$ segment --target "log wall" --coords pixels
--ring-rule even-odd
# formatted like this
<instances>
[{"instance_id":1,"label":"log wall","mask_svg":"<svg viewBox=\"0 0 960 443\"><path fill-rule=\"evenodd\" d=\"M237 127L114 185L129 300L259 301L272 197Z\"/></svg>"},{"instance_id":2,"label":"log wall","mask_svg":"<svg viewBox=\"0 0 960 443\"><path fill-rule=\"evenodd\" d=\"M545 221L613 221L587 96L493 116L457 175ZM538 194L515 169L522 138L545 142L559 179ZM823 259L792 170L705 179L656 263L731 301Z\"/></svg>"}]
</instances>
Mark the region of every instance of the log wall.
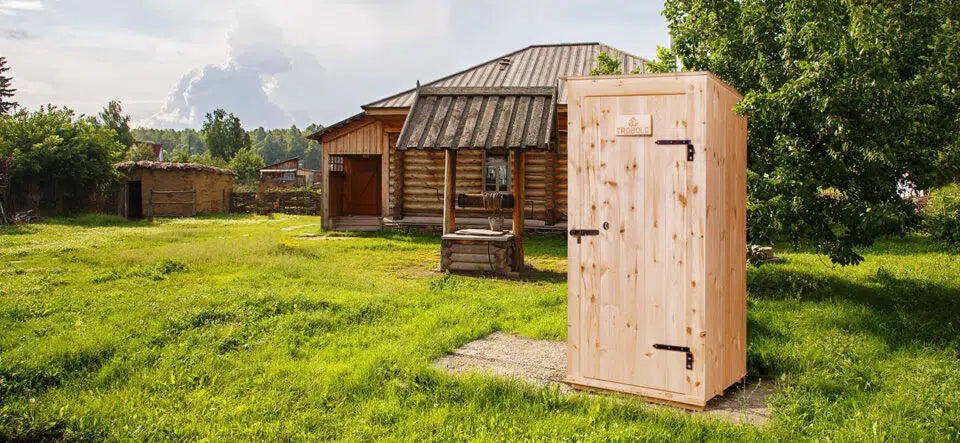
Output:
<instances>
[{"instance_id":1,"label":"log wall","mask_svg":"<svg viewBox=\"0 0 960 443\"><path fill-rule=\"evenodd\" d=\"M329 155L346 154L387 154L383 164L385 172L383 198L384 215L399 219L408 216L440 216L442 212L443 172L443 153L439 151L397 151L396 144L399 127L391 121L380 121L372 115L323 138L324 165L326 169ZM525 218L543 220L549 223L566 221L567 204L566 107L558 109L559 139L554 152L530 151L524 153L525 183ZM458 153L456 187L458 193L481 193L483 183L482 152L477 150L463 150ZM457 217L484 217L492 214L480 208L457 208Z\"/></svg>"}]
</instances>

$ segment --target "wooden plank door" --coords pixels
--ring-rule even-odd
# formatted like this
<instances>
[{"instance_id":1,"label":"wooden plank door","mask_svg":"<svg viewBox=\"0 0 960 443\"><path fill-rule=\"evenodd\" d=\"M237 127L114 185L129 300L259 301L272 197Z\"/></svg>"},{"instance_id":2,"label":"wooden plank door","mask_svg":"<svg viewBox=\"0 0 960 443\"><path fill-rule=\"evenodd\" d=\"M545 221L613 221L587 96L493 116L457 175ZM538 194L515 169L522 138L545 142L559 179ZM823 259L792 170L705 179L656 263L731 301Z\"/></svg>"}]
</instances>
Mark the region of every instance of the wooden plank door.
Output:
<instances>
[{"instance_id":1,"label":"wooden plank door","mask_svg":"<svg viewBox=\"0 0 960 443\"><path fill-rule=\"evenodd\" d=\"M357 156L346 156L344 167L347 176L345 210L346 215L380 215L380 199L381 167L380 156L361 157Z\"/></svg>"},{"instance_id":2,"label":"wooden plank door","mask_svg":"<svg viewBox=\"0 0 960 443\"><path fill-rule=\"evenodd\" d=\"M580 115L581 121L571 126L581 130L579 145L570 147L568 170L572 177L568 224L571 229L597 229L598 236L569 237L570 282L579 302L579 363L582 377L679 393L692 393L700 381L693 371L686 369L686 353L653 348L655 344L694 347L686 311L694 292L690 290L689 274L697 270L696 257L688 257L689 245L693 242L691 208L695 203L689 192L693 184L685 145L656 145L655 139L687 139L693 136L687 125L693 113L692 100L686 95L661 95L657 96L585 97ZM616 136L617 115L652 114L652 136Z\"/></svg>"}]
</instances>

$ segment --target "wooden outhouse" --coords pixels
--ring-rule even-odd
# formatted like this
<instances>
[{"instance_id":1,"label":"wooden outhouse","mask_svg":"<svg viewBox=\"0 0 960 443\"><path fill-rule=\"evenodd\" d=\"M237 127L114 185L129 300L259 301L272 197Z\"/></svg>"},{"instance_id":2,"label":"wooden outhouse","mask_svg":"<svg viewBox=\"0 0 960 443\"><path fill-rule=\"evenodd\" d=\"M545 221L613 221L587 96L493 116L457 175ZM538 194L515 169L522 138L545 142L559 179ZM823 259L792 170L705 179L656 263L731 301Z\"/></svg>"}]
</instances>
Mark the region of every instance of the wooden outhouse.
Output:
<instances>
[{"instance_id":1,"label":"wooden outhouse","mask_svg":"<svg viewBox=\"0 0 960 443\"><path fill-rule=\"evenodd\" d=\"M568 211L568 381L578 387L638 394L653 400L698 409L745 376L746 304L746 149L747 121L732 110L742 97L712 74L698 73L565 78L568 96L568 168L570 179Z\"/></svg>"}]
</instances>

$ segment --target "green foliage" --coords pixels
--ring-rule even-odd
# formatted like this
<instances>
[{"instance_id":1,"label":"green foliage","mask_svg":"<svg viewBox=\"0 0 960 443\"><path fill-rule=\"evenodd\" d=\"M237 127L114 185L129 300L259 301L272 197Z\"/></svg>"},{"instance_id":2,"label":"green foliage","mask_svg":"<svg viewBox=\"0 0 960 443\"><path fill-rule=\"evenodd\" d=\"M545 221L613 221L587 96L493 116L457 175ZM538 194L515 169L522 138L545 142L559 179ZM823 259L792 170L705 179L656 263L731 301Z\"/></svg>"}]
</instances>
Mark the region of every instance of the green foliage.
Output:
<instances>
[{"instance_id":1,"label":"green foliage","mask_svg":"<svg viewBox=\"0 0 960 443\"><path fill-rule=\"evenodd\" d=\"M602 51L596 56L597 66L590 71L590 76L611 75L618 75L623 74L622 63L619 59L615 59L609 55L606 51Z\"/></svg>"},{"instance_id":2,"label":"green foliage","mask_svg":"<svg viewBox=\"0 0 960 443\"><path fill-rule=\"evenodd\" d=\"M301 167L309 169L319 169L320 163L320 148L317 142L305 138L320 128L315 125L311 125L305 130L301 131L294 125L287 129L280 129L266 130L261 127L250 131L254 150L260 154L266 164L274 164L295 157L301 157Z\"/></svg>"},{"instance_id":3,"label":"green foliage","mask_svg":"<svg viewBox=\"0 0 960 443\"><path fill-rule=\"evenodd\" d=\"M815 253L776 247L787 263L748 268L747 378L755 399L772 386L771 419L762 426L725 424L719 419L651 405L636 397L562 393L485 374L450 375L436 369L432 362L469 342L497 330L542 339L565 340L567 324L566 237L532 235L525 238L526 259L535 269L527 280L507 280L435 273L440 239L431 235L327 233L318 229L318 217L278 215L274 217L223 215L196 218L128 221L114 217L88 216L0 229L0 441L280 440L675 441L949 441L956 438L960 421L960 361L955 357L960 350L960 254L922 237L882 241L861 251L869 260L857 268L833 266Z\"/></svg>"},{"instance_id":4,"label":"green foliage","mask_svg":"<svg viewBox=\"0 0 960 443\"><path fill-rule=\"evenodd\" d=\"M929 195L929 201L926 207L924 216L925 228L933 238L951 245L960 245L960 184L950 184L934 190Z\"/></svg>"},{"instance_id":5,"label":"green foliage","mask_svg":"<svg viewBox=\"0 0 960 443\"><path fill-rule=\"evenodd\" d=\"M208 113L202 128L202 139L208 153L213 157L229 162L238 151L251 146L251 138L242 127L238 117L221 109L217 109L212 114Z\"/></svg>"},{"instance_id":6,"label":"green foliage","mask_svg":"<svg viewBox=\"0 0 960 443\"><path fill-rule=\"evenodd\" d=\"M28 195L39 191L40 207L66 211L80 210L92 191L104 189L115 181L120 174L111 166L120 159L125 147L114 139L115 133L111 129L101 126L92 118L76 119L72 110L48 106L32 113L22 109L11 116L0 118L0 156L12 156L10 196L29 208Z\"/></svg>"},{"instance_id":7,"label":"green foliage","mask_svg":"<svg viewBox=\"0 0 960 443\"><path fill-rule=\"evenodd\" d=\"M654 60L647 63L646 68L648 72L656 73L677 72L678 70L676 59L676 54L668 47L657 45L656 56Z\"/></svg>"},{"instance_id":8,"label":"green foliage","mask_svg":"<svg viewBox=\"0 0 960 443\"><path fill-rule=\"evenodd\" d=\"M134 143L134 137L129 126L130 119L130 115L124 115L120 101L113 100L107 105L99 115L99 120L101 124L115 131L115 139L129 149Z\"/></svg>"},{"instance_id":9,"label":"green foliage","mask_svg":"<svg viewBox=\"0 0 960 443\"><path fill-rule=\"evenodd\" d=\"M321 151L319 143L305 138L323 127L312 124L302 131L295 126L287 129L270 129L258 128L248 131L253 151L260 155L266 164L271 164L295 157L301 157L301 168L320 170L320 155ZM190 129L179 130L169 129L162 129L136 128L131 131L138 140L150 140L162 144L165 154L165 159L170 161L189 162L191 158L207 152L200 135L197 131Z\"/></svg>"},{"instance_id":10,"label":"green foliage","mask_svg":"<svg viewBox=\"0 0 960 443\"><path fill-rule=\"evenodd\" d=\"M0 57L0 115L7 114L14 110L18 105L16 102L10 101L16 91L11 84L13 78L4 74L11 69L6 64L7 62L5 57Z\"/></svg>"},{"instance_id":11,"label":"green foliage","mask_svg":"<svg viewBox=\"0 0 960 443\"><path fill-rule=\"evenodd\" d=\"M229 162L217 157L212 156L207 153L202 154L194 154L189 157L189 163L193 163L217 167L222 168L229 168Z\"/></svg>"},{"instance_id":12,"label":"green foliage","mask_svg":"<svg viewBox=\"0 0 960 443\"><path fill-rule=\"evenodd\" d=\"M814 245L838 264L851 264L861 261L856 249L871 244L878 236L902 233L915 218L913 205L902 202L897 185L906 177L922 190L934 180L937 152L955 143L960 132L960 64L957 60L960 43L960 3L950 0L928 0L913 2L846 2L839 0L749 0L733 2L698 0L667 0L664 11L674 42L673 49L679 54L686 69L712 71L746 96L737 111L749 116L748 167L755 173L750 183L750 238L755 244L783 237Z\"/></svg>"},{"instance_id":13,"label":"green foliage","mask_svg":"<svg viewBox=\"0 0 960 443\"><path fill-rule=\"evenodd\" d=\"M180 130L172 129L135 128L131 131L136 140L147 140L162 144L164 151L164 158L169 159L178 152L185 151L187 156L197 154L203 154L206 150L203 144L202 138L199 132L193 129L184 129Z\"/></svg>"},{"instance_id":14,"label":"green foliage","mask_svg":"<svg viewBox=\"0 0 960 443\"><path fill-rule=\"evenodd\" d=\"M255 152L250 148L243 148L238 152L229 163L229 168L237 173L236 180L243 181L255 180L259 178L259 170L265 166L263 159Z\"/></svg>"},{"instance_id":15,"label":"green foliage","mask_svg":"<svg viewBox=\"0 0 960 443\"><path fill-rule=\"evenodd\" d=\"M191 155L189 151L185 149L181 149L173 152L169 157L169 161L173 162L182 163L189 163L191 159Z\"/></svg>"},{"instance_id":16,"label":"green foliage","mask_svg":"<svg viewBox=\"0 0 960 443\"><path fill-rule=\"evenodd\" d=\"M125 156L125 159L131 161L156 161L157 159L153 146L147 143L137 143L129 148Z\"/></svg>"},{"instance_id":17,"label":"green foliage","mask_svg":"<svg viewBox=\"0 0 960 443\"><path fill-rule=\"evenodd\" d=\"M937 186L941 186L952 183L960 183L960 141L945 147L937 153L933 183Z\"/></svg>"}]
</instances>

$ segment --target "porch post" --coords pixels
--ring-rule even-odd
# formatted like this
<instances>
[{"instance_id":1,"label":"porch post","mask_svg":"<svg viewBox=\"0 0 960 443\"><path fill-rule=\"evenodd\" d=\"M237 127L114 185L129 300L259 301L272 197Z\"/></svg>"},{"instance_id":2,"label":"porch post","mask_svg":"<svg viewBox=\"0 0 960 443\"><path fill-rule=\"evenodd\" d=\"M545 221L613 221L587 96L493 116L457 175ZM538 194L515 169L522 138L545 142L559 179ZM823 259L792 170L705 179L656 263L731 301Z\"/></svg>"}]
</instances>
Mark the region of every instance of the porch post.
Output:
<instances>
[{"instance_id":1,"label":"porch post","mask_svg":"<svg viewBox=\"0 0 960 443\"><path fill-rule=\"evenodd\" d=\"M525 205L524 196L525 179L524 164L524 152L519 149L513 150L512 161L512 176L514 203L512 224L516 244L514 249L515 257L514 263L518 265L517 272L522 272L524 265L524 251L523 244L524 222L524 209Z\"/></svg>"},{"instance_id":2,"label":"porch post","mask_svg":"<svg viewBox=\"0 0 960 443\"><path fill-rule=\"evenodd\" d=\"M393 193L394 201L392 211L392 216L395 220L399 220L403 218L403 198L404 176L404 163L405 151L395 149L392 151L395 156L394 188Z\"/></svg>"},{"instance_id":3,"label":"porch post","mask_svg":"<svg viewBox=\"0 0 960 443\"><path fill-rule=\"evenodd\" d=\"M331 229L330 212L329 208L330 200L329 195L330 191L329 168L329 162L330 156L326 149L322 149L321 156L321 190L320 201L321 209L320 207L321 227L325 230Z\"/></svg>"},{"instance_id":4,"label":"porch post","mask_svg":"<svg viewBox=\"0 0 960 443\"><path fill-rule=\"evenodd\" d=\"M456 189L456 163L457 151L453 149L446 149L444 152L445 167L444 176L443 217L443 235L456 232L455 213Z\"/></svg>"}]
</instances>

